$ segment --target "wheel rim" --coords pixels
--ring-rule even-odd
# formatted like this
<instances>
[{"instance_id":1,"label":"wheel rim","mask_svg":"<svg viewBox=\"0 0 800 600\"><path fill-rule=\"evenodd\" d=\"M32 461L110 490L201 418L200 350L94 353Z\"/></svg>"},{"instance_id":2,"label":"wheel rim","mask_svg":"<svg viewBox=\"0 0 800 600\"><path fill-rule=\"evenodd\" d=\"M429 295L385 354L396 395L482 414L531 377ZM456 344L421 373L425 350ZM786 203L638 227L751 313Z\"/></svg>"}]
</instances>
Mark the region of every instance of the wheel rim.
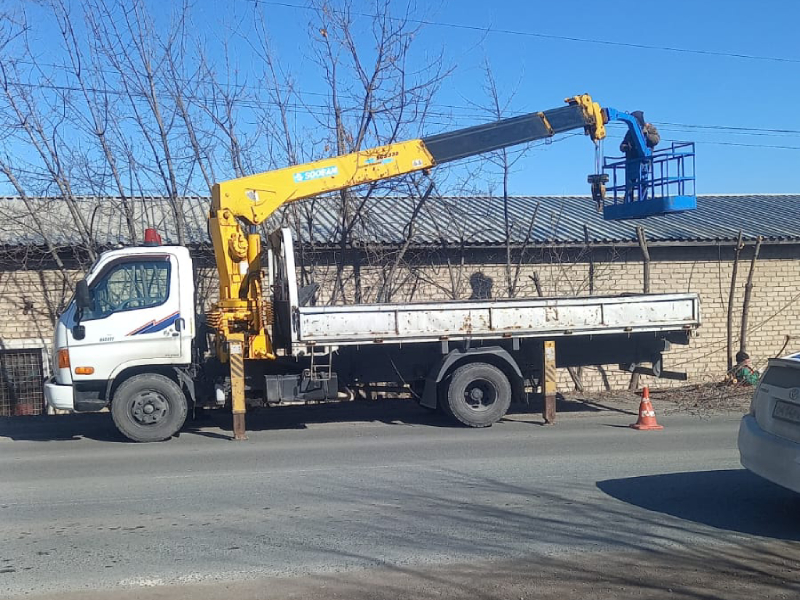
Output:
<instances>
[{"instance_id":1,"label":"wheel rim","mask_svg":"<svg viewBox=\"0 0 800 600\"><path fill-rule=\"evenodd\" d=\"M167 417L169 413L169 403L165 397L157 391L151 390L144 390L135 397L131 405L131 415L137 424L145 426L151 426L156 425L164 421Z\"/></svg>"},{"instance_id":2,"label":"wheel rim","mask_svg":"<svg viewBox=\"0 0 800 600\"><path fill-rule=\"evenodd\" d=\"M464 393L464 398L468 407L474 411L479 412L489 410L494 404L497 399L498 395L497 389L492 382L485 379L475 379L466 386Z\"/></svg>"}]
</instances>

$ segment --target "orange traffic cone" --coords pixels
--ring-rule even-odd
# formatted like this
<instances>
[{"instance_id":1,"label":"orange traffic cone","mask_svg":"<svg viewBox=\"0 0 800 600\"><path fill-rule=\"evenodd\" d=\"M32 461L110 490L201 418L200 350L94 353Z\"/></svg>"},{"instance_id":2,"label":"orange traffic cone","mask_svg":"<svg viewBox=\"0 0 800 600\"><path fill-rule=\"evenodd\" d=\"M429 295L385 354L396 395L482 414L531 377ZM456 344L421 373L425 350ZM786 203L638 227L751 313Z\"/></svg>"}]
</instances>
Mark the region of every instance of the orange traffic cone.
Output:
<instances>
[{"instance_id":1,"label":"orange traffic cone","mask_svg":"<svg viewBox=\"0 0 800 600\"><path fill-rule=\"evenodd\" d=\"M649 397L649 390L647 386L644 386L642 392L642 398L640 403L638 420L635 424L631 424L630 427L639 430L660 430L664 428L657 423L655 413Z\"/></svg>"}]
</instances>

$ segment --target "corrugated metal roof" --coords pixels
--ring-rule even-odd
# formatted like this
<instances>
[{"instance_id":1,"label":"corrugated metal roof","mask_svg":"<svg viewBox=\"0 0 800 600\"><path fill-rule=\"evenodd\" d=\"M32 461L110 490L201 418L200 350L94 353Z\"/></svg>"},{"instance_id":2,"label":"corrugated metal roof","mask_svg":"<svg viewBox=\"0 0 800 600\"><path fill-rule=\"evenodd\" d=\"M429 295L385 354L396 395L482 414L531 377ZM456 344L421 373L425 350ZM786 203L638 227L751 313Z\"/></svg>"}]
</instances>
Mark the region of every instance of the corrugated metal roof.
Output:
<instances>
[{"instance_id":1,"label":"corrugated metal roof","mask_svg":"<svg viewBox=\"0 0 800 600\"><path fill-rule=\"evenodd\" d=\"M45 235L58 247L76 246L83 242L70 205L61 198L30 198L25 201L18 197L0 197L0 215L3 225L0 231L0 245L9 246L43 245ZM102 246L129 245L131 241L121 200L115 197L77 197L74 204L96 243ZM151 226L157 228L166 243L177 243L178 239L175 214L167 197L154 196L127 199L133 215L134 227L138 241L142 242L144 229ZM198 197L180 198L180 210L186 230L186 240L191 243L208 243L206 219L209 199Z\"/></svg>"},{"instance_id":2,"label":"corrugated metal roof","mask_svg":"<svg viewBox=\"0 0 800 600\"><path fill-rule=\"evenodd\" d=\"M588 196L516 196L508 199L508 214L512 243L582 245L585 225L594 244L631 244L636 242L635 226L644 225L650 243L723 243L735 241L740 228L746 240L762 235L767 243L800 242L800 194L705 195L698 198L698 209L692 212L625 222L604 221ZM420 245L457 244L492 246L504 244L504 206L501 198L471 196L467 197L432 197L425 202L414 222L413 242ZM0 198L0 218L4 222L0 234L0 246L43 245L44 239L31 214L36 214L47 234L59 246L79 245L81 240L68 204L59 198L38 198L29 200L30 207L18 197ZM403 241L412 215L420 200L401 197L381 197L368 200L352 232L352 240L364 243L396 244ZM131 243L119 198L80 197L75 204L99 245L106 246ZM300 217L300 238L319 246L335 243L341 227L339 199L328 197L292 205ZM131 200L138 239L142 239L144 227L156 226L166 243L178 243L175 213L166 197L140 197ZM187 197L180 200L188 244L208 244L206 221L208 198ZM277 215L265 226L271 229L279 224L281 217Z\"/></svg>"}]
</instances>

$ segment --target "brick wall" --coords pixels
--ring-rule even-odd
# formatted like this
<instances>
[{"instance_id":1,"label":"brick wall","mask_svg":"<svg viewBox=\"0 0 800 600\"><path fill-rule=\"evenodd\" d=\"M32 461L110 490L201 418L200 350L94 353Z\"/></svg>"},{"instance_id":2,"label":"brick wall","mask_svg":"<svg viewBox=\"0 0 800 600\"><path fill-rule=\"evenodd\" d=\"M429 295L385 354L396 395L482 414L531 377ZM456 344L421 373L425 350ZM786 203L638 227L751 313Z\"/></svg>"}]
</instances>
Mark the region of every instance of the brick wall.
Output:
<instances>
[{"instance_id":1,"label":"brick wall","mask_svg":"<svg viewBox=\"0 0 800 600\"><path fill-rule=\"evenodd\" d=\"M70 285L58 270L48 268L32 269L0 270L0 349L8 348L13 349L49 346L53 332L53 324L58 314L65 307L71 296ZM80 278L80 270L72 269L67 272L68 279L73 282Z\"/></svg>"},{"instance_id":2,"label":"brick wall","mask_svg":"<svg viewBox=\"0 0 800 600\"><path fill-rule=\"evenodd\" d=\"M666 369L686 371L694 382L721 380L726 371L726 320L733 254L731 247L651 247L651 292L697 292L701 295L703 325L690 347L676 346L665 359ZM748 349L758 366L780 351L788 334L792 338L786 351L800 348L800 245L764 245L756 268L749 320ZM53 319L71 294L59 271L45 269L0 270L0 349L49 345ZM410 253L402 268L396 271L394 301L468 298L472 292L470 277L478 271L491 280L493 297L506 297L504 251L473 249L460 254ZM589 262L585 251L549 250L531 252L524 256L518 277L517 296L536 296L533 274L538 274L544 296L588 295L589 289ZM594 294L638 293L642 291L642 257L637 249L595 249ZM346 267L342 275L347 301L354 301L357 286L364 301L373 301L392 265L391 256L382 259L379 266L370 266L368 256L362 256L360 268ZM320 284L319 303L329 301L337 270L332 255L320 251L308 256L314 281ZM741 255L734 304L734 337L738 346L742 301L752 248L748 246ZM213 299L216 292L214 270L205 262L195 278L202 297ZM597 368L584 368L584 383L591 389L600 389L603 381ZM606 374L613 387L626 386L629 376L609 364ZM560 384L563 390L572 386L569 376L563 372ZM71 270L68 276L77 280L78 270ZM657 386L669 384L659 379Z\"/></svg>"}]
</instances>

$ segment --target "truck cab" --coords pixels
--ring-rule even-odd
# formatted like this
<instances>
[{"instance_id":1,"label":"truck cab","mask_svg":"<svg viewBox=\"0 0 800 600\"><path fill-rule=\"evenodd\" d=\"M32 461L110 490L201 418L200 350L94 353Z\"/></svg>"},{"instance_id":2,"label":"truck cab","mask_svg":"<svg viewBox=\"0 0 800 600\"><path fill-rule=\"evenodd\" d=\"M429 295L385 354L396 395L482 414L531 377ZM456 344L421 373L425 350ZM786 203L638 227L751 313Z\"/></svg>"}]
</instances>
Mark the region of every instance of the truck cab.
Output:
<instances>
[{"instance_id":1,"label":"truck cab","mask_svg":"<svg viewBox=\"0 0 800 600\"><path fill-rule=\"evenodd\" d=\"M145 370L151 373L162 373L180 383L176 376L171 373L177 367L190 365L192 358L192 342L195 335L194 288L193 264L188 249L178 246L149 246L114 250L103 253L78 288L88 289L88 305L80 308L75 295L56 324L53 348L53 375L45 384L46 401L52 408L71 411L97 411L107 406L114 390L131 378ZM142 401L136 410L144 420L153 421L163 403Z\"/></svg>"}]
</instances>

